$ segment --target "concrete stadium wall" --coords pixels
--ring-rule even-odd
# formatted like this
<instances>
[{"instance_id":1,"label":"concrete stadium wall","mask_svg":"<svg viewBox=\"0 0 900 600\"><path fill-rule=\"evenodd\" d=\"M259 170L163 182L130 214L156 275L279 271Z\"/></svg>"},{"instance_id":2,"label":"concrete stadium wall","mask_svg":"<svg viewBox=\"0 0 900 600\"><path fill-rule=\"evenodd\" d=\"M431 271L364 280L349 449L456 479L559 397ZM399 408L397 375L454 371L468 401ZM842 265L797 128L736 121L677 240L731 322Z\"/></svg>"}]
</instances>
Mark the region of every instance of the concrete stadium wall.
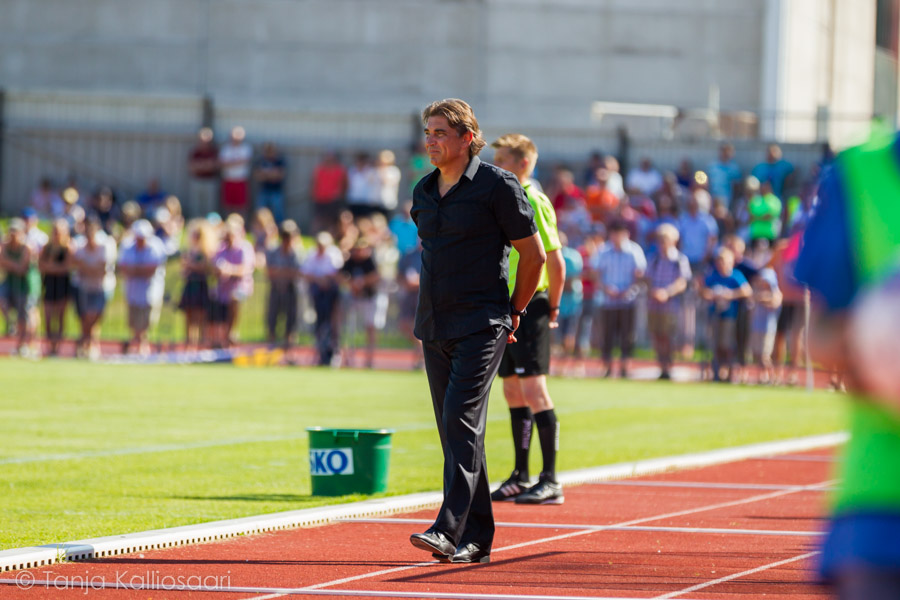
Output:
<instances>
[{"instance_id":1,"label":"concrete stadium wall","mask_svg":"<svg viewBox=\"0 0 900 600\"><path fill-rule=\"evenodd\" d=\"M219 105L239 108L409 115L433 99L454 96L469 99L482 118L505 126L590 127L590 104L596 100L674 104L689 108L706 106L711 84L719 85L722 109L758 109L760 100L760 64L764 0L153 0L0 0L0 79L7 88L195 96L211 95Z\"/></svg>"}]
</instances>

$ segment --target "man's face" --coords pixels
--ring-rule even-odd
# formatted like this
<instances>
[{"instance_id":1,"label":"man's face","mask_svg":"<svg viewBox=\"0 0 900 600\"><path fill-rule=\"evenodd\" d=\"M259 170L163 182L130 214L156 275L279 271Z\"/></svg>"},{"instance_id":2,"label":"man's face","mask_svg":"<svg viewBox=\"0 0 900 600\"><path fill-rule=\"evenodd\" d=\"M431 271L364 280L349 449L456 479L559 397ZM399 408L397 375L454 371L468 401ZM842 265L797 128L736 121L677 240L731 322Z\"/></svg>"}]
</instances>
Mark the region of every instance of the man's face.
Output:
<instances>
[{"instance_id":1,"label":"man's face","mask_svg":"<svg viewBox=\"0 0 900 600\"><path fill-rule=\"evenodd\" d=\"M609 236L610 241L617 249L621 249L624 243L628 239L629 235L628 230L620 230L616 231L612 231Z\"/></svg>"},{"instance_id":2,"label":"man's face","mask_svg":"<svg viewBox=\"0 0 900 600\"><path fill-rule=\"evenodd\" d=\"M776 145L772 145L767 148L767 161L771 163L776 162L780 160L782 155L780 147Z\"/></svg>"},{"instance_id":3,"label":"man's face","mask_svg":"<svg viewBox=\"0 0 900 600\"><path fill-rule=\"evenodd\" d=\"M525 161L517 158L508 148L496 148L494 151L494 164L498 167L514 174L521 178L522 174L527 170L527 165Z\"/></svg>"},{"instance_id":4,"label":"man's face","mask_svg":"<svg viewBox=\"0 0 900 600\"><path fill-rule=\"evenodd\" d=\"M428 118L425 128L425 147L431 163L439 168L443 165L447 165L468 155L468 148L471 141L471 132L461 135L453 128L449 124L446 118L442 116L433 116Z\"/></svg>"}]
</instances>

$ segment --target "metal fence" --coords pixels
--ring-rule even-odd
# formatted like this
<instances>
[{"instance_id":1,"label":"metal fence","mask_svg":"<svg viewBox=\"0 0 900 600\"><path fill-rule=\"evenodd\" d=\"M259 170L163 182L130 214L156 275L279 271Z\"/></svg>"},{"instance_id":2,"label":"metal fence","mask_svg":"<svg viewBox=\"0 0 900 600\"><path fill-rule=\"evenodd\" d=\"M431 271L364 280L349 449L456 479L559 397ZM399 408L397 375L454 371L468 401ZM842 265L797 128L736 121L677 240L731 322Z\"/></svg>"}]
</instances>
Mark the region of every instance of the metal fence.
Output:
<instances>
[{"instance_id":1,"label":"metal fence","mask_svg":"<svg viewBox=\"0 0 900 600\"><path fill-rule=\"evenodd\" d=\"M7 93L0 96L0 214L13 215L29 203L31 194L40 178L47 175L60 184L72 176L87 190L109 184L125 199L136 196L152 178L158 178L166 191L181 197L189 211L187 157L202 124L213 124L219 140L225 139L231 125L244 125L251 145L274 139L288 160L288 176L285 186L286 214L305 225L310 217L310 175L320 156L326 149L342 151L346 163L355 150L393 149L402 165L420 132L414 115L336 114L255 110L218 106L199 98L160 98ZM541 150L540 176L550 175L552 165L563 163L579 171L593 151L616 154L624 169L648 155L660 168L674 170L685 157L700 169L714 161L721 139L699 138L629 137L627 133L593 129L565 129L525 128ZM764 157L767 140L757 139L733 139L738 163L747 171ZM819 144L782 144L785 156L804 173L821 155ZM485 123L485 137L491 139L508 132ZM400 189L409 190L408 181Z\"/></svg>"}]
</instances>

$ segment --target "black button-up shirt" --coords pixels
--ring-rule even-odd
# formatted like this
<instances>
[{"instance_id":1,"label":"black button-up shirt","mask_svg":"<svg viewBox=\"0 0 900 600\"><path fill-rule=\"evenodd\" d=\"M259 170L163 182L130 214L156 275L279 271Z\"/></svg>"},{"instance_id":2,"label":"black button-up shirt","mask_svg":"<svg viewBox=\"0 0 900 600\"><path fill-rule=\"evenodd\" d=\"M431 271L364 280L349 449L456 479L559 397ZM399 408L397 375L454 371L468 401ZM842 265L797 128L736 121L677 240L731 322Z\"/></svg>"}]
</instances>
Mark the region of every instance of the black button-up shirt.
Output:
<instances>
[{"instance_id":1,"label":"black button-up shirt","mask_svg":"<svg viewBox=\"0 0 900 600\"><path fill-rule=\"evenodd\" d=\"M533 212L522 187L514 175L482 161L475 155L458 183L440 198L438 187L439 171L434 171L419 181L413 193L412 217L417 225L423 248L419 295L414 334L425 341L459 338L493 325L511 326L508 289L510 241L529 237L536 232Z\"/></svg>"}]
</instances>

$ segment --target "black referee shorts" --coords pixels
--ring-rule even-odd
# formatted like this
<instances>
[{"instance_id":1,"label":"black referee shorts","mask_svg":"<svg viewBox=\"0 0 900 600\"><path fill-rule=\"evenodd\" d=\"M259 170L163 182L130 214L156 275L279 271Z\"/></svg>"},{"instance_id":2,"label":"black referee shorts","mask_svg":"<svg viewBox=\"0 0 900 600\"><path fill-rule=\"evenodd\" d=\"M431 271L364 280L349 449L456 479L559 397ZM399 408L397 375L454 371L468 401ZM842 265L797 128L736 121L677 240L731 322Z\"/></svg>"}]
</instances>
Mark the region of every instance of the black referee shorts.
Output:
<instances>
[{"instance_id":1,"label":"black referee shorts","mask_svg":"<svg viewBox=\"0 0 900 600\"><path fill-rule=\"evenodd\" d=\"M549 326L550 307L549 298L546 292L537 292L526 308L527 314L521 318L519 327L515 333L517 339L516 343L506 345L499 369L498 375L503 378L515 375L521 377L528 377L548 374L550 363L551 332Z\"/></svg>"}]
</instances>

